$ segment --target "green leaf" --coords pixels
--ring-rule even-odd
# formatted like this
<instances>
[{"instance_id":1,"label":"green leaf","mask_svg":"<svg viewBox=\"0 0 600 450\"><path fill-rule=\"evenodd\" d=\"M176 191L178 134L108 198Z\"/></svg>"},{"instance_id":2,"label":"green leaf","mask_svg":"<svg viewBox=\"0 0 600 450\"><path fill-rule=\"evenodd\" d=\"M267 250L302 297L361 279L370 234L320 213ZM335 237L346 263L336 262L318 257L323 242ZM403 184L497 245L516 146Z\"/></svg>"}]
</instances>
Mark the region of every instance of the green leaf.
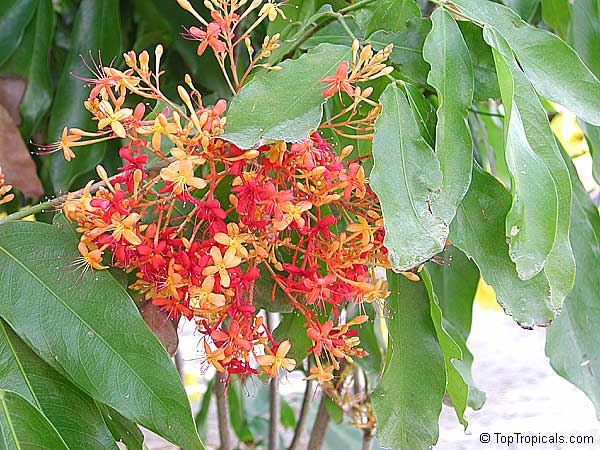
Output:
<instances>
[{"instance_id":1,"label":"green leaf","mask_svg":"<svg viewBox=\"0 0 600 450\"><path fill-rule=\"evenodd\" d=\"M203 395L198 412L195 418L196 428L202 440L206 440L208 431L208 419L210 406L215 382L217 377L215 375L208 383L205 393Z\"/></svg>"},{"instance_id":2,"label":"green leaf","mask_svg":"<svg viewBox=\"0 0 600 450\"><path fill-rule=\"evenodd\" d=\"M361 347L368 352L368 356L361 358L356 358L355 363L359 365L364 371L369 383L378 381L381 374L383 363L384 362L382 344L377 335L375 328L379 326L379 320L372 305L365 304L363 314L368 315L369 320L361 325L358 331L358 336L360 340Z\"/></svg>"},{"instance_id":3,"label":"green leaf","mask_svg":"<svg viewBox=\"0 0 600 450\"><path fill-rule=\"evenodd\" d=\"M416 88L412 84L407 84L404 86L406 94L419 128L421 136L425 139L428 145L433 148L435 145L435 132L437 119L435 110L431 102Z\"/></svg>"},{"instance_id":4,"label":"green leaf","mask_svg":"<svg viewBox=\"0 0 600 450\"><path fill-rule=\"evenodd\" d=\"M394 317L387 321L389 341L388 359L384 373L372 396L372 403L377 422L377 440L383 446L395 449L406 449L417 450L428 449L438 441L438 421L446 384L443 354L437 341L434 327L430 315L430 308L427 290L422 282L412 282L401 275L388 271L387 277L391 294L388 300Z\"/></svg>"},{"instance_id":5,"label":"green leaf","mask_svg":"<svg viewBox=\"0 0 600 450\"><path fill-rule=\"evenodd\" d=\"M547 325L554 317L554 312L550 304L549 284L543 273L529 280L521 280L518 276L514 264L510 258L504 232L505 219L511 204L510 195L502 185L490 175L474 169L470 187L458 210L450 231L450 240L470 258L476 263L484 279L494 290L498 301L508 315L512 316L522 327L530 328L536 325Z\"/></svg>"},{"instance_id":6,"label":"green leaf","mask_svg":"<svg viewBox=\"0 0 600 450\"><path fill-rule=\"evenodd\" d=\"M114 31L119 29L119 0L82 0L73 29L69 54L58 84L56 95L51 112L48 134L50 140L58 140L64 127L75 127L95 132L98 121L92 121L90 113L82 106L89 93L84 82L75 78L72 74L82 77L92 76L83 61L81 56L89 61L90 57L97 59L99 50L103 58L108 60L120 54L120 33ZM68 163L60 152L50 155L47 162L51 176L53 188L56 192L69 190L78 176L91 170L100 162L105 151L106 143L100 143L86 147L77 153L77 157Z\"/></svg>"},{"instance_id":7,"label":"green leaf","mask_svg":"<svg viewBox=\"0 0 600 450\"><path fill-rule=\"evenodd\" d=\"M49 54L53 38L55 22L55 14L50 0L37 0L34 19L30 21L21 44L1 69L2 72L18 75L27 79L27 86L19 107L21 119L20 132L26 141L31 137L38 127L40 122L49 110L53 96L53 88L49 64Z\"/></svg>"},{"instance_id":8,"label":"green leaf","mask_svg":"<svg viewBox=\"0 0 600 450\"><path fill-rule=\"evenodd\" d=\"M570 14L570 7L569 0L541 0L542 8L542 18L561 38L566 39L569 26Z\"/></svg>"},{"instance_id":9,"label":"green leaf","mask_svg":"<svg viewBox=\"0 0 600 450\"><path fill-rule=\"evenodd\" d=\"M0 41L2 44L0 47L0 66L7 61L20 44L27 26L31 20L35 12L37 4L37 0L4 0L0 6Z\"/></svg>"},{"instance_id":10,"label":"green leaf","mask_svg":"<svg viewBox=\"0 0 600 450\"><path fill-rule=\"evenodd\" d=\"M444 329L455 343L459 345L461 352L461 360L454 359L450 362L458 371L468 386L468 405L475 409L480 409L485 401L485 394L476 387L472 378L471 368L473 361L473 356L467 347L466 342L471 329L473 303L479 280L479 271L475 263L466 257L466 255L454 246L449 246L442 255L448 261L442 264L430 263L426 265L428 275L431 280L433 291L437 300L443 316L442 324ZM450 391L450 382L446 388Z\"/></svg>"},{"instance_id":11,"label":"green leaf","mask_svg":"<svg viewBox=\"0 0 600 450\"><path fill-rule=\"evenodd\" d=\"M0 390L0 434L2 438L3 448L7 450L23 450L27 449L46 450L69 450L64 442L55 429L45 416L26 400L16 393L5 390Z\"/></svg>"},{"instance_id":12,"label":"green leaf","mask_svg":"<svg viewBox=\"0 0 600 450\"><path fill-rule=\"evenodd\" d=\"M468 110L472 103L474 83L472 66L468 48L455 21L450 14L439 8L432 15L433 27L425 42L423 52L424 58L432 66L428 81L438 92L439 106L437 112L437 120L435 150L443 176L443 181L435 212L448 224L452 221L458 205L468 190L472 170L473 146L469 128L467 124Z\"/></svg>"},{"instance_id":13,"label":"green leaf","mask_svg":"<svg viewBox=\"0 0 600 450\"><path fill-rule=\"evenodd\" d=\"M509 7L514 11L518 13L521 18L527 22L532 20L540 3L540 0L503 0L502 3Z\"/></svg>"},{"instance_id":14,"label":"green leaf","mask_svg":"<svg viewBox=\"0 0 600 450\"><path fill-rule=\"evenodd\" d=\"M289 299L273 279L270 273L260 264L260 276L255 282L255 287L253 301L253 305L257 308L262 308L269 312L279 312L288 313L293 311L293 305Z\"/></svg>"},{"instance_id":15,"label":"green leaf","mask_svg":"<svg viewBox=\"0 0 600 450\"><path fill-rule=\"evenodd\" d=\"M507 7L485 0L452 0L462 13L471 19L487 25L500 33L515 54L526 76L542 96L564 106L586 121L600 126L600 82L583 63L577 53L559 38L550 32L530 26L521 20L518 15Z\"/></svg>"},{"instance_id":16,"label":"green leaf","mask_svg":"<svg viewBox=\"0 0 600 450\"><path fill-rule=\"evenodd\" d=\"M105 422L115 441L121 442L126 446L128 450L143 450L144 436L136 424L132 421L123 416L117 411L107 405L97 402L98 407L102 413Z\"/></svg>"},{"instance_id":17,"label":"green leaf","mask_svg":"<svg viewBox=\"0 0 600 450\"><path fill-rule=\"evenodd\" d=\"M495 47L494 53L507 120L505 152L507 164L512 177L513 203L506 220L506 232L510 239L510 254L522 279L529 279L543 269L550 284L553 306L558 309L572 287L575 275L575 263L569 240L571 201L571 185L568 171L548 122L545 111L533 88L519 67L506 43L498 33L486 26L484 35L489 43Z\"/></svg>"},{"instance_id":18,"label":"green leaf","mask_svg":"<svg viewBox=\"0 0 600 450\"><path fill-rule=\"evenodd\" d=\"M101 414L93 400L81 391L41 359L0 319L0 389L8 389L24 397L47 417L56 428L70 449L117 449L110 433L104 422Z\"/></svg>"},{"instance_id":19,"label":"green leaf","mask_svg":"<svg viewBox=\"0 0 600 450\"><path fill-rule=\"evenodd\" d=\"M306 138L310 131L317 128L322 117L322 105L327 99L321 95L326 85L320 82L323 77L334 74L340 62L351 59L351 50L347 47L328 44L321 44L296 60L288 60L281 64L281 70L276 72L272 71L260 73L241 89L231 102L227 116L227 124L222 138L231 142L242 149L250 148L265 141L298 141Z\"/></svg>"},{"instance_id":20,"label":"green leaf","mask_svg":"<svg viewBox=\"0 0 600 450\"><path fill-rule=\"evenodd\" d=\"M375 50L379 50L391 43L393 47L389 60L397 70L398 76L405 81L423 86L427 86L427 77L429 70L429 66L423 58L422 50L424 42L431 29L431 21L426 19L416 18L408 21L405 30L391 33L384 31L378 31L374 33L367 39L367 43L371 44Z\"/></svg>"},{"instance_id":21,"label":"green leaf","mask_svg":"<svg viewBox=\"0 0 600 450\"><path fill-rule=\"evenodd\" d=\"M32 222L6 222L0 225L0 263L3 269L0 275L0 284L11 287L0 304L0 314L38 355L92 397L111 406L127 417L177 444L193 450L203 448L196 434L189 403L175 367L157 339L143 322L132 300L121 286L106 271L84 276L63 266L78 257L76 238L49 225Z\"/></svg>"},{"instance_id":22,"label":"green leaf","mask_svg":"<svg viewBox=\"0 0 600 450\"><path fill-rule=\"evenodd\" d=\"M250 442L254 440L254 437L248 425L244 404L245 400L243 388L239 379L236 378L231 380L230 384L228 385L226 393L228 404L229 415L232 427L238 439L243 442ZM218 392L214 395L220 395Z\"/></svg>"},{"instance_id":23,"label":"green leaf","mask_svg":"<svg viewBox=\"0 0 600 450\"><path fill-rule=\"evenodd\" d=\"M408 20L416 17L420 17L420 10L415 0L376 0L369 4L367 8L364 8L355 13L357 20L367 37L377 30L393 32L402 31L406 29L406 24Z\"/></svg>"},{"instance_id":24,"label":"green leaf","mask_svg":"<svg viewBox=\"0 0 600 450\"><path fill-rule=\"evenodd\" d=\"M597 416L600 420L600 336L598 332L600 325L599 301L600 297L600 273L597 269L600 263L600 218L596 207L583 186L569 157L563 152L564 159L570 171L573 190L572 225L570 235L577 266L575 286L565 301L560 315L547 330L546 353L554 370L561 376L585 392L595 405Z\"/></svg>"},{"instance_id":25,"label":"green leaf","mask_svg":"<svg viewBox=\"0 0 600 450\"><path fill-rule=\"evenodd\" d=\"M349 28L355 38L361 41L364 39L363 33L354 20L350 17L346 19L338 19L317 32L303 43L300 48L306 50L314 47L322 43L351 46L353 41L353 38L339 20L344 20L345 25Z\"/></svg>"},{"instance_id":26,"label":"green leaf","mask_svg":"<svg viewBox=\"0 0 600 450\"><path fill-rule=\"evenodd\" d=\"M284 314L283 313L281 321L273 333L274 339L279 342L286 339L289 339L291 346L288 356L290 358L295 359L297 366L302 367L302 360L306 357L307 351L311 346L313 344L306 334L305 320L303 316L295 312Z\"/></svg>"},{"instance_id":27,"label":"green leaf","mask_svg":"<svg viewBox=\"0 0 600 450\"><path fill-rule=\"evenodd\" d=\"M407 100L400 88L391 83L386 89L380 99L383 109L375 123L375 132L373 142L373 152L374 166L371 173L371 186L381 201L386 233L384 242L389 251L389 256L393 269L400 271L409 269L427 260L443 249L449 229L441 216L433 214L437 206L435 192L441 188L442 174L436 155L422 137Z\"/></svg>"},{"instance_id":28,"label":"green leaf","mask_svg":"<svg viewBox=\"0 0 600 450\"><path fill-rule=\"evenodd\" d=\"M486 101L491 98L496 100L500 95L494 61L491 49L483 39L482 29L473 23L461 20L458 24L470 54L472 62L474 79L474 99L482 101Z\"/></svg>"},{"instance_id":29,"label":"green leaf","mask_svg":"<svg viewBox=\"0 0 600 450\"><path fill-rule=\"evenodd\" d=\"M596 0L578 0L571 6L571 23L568 36L570 45L574 48L582 59L597 77L600 76L600 3ZM585 133L593 160L592 172L596 182L600 181L600 128L580 121L580 125Z\"/></svg>"}]
</instances>

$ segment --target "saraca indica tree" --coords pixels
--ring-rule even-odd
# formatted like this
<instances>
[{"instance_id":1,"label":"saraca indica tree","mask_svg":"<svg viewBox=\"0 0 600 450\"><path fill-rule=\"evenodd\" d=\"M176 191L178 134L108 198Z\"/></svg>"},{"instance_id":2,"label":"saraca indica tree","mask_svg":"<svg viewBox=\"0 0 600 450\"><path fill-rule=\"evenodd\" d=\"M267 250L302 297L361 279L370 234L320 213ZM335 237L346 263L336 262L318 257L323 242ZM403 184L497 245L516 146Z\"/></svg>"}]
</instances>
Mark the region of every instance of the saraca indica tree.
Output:
<instances>
[{"instance_id":1,"label":"saraca indica tree","mask_svg":"<svg viewBox=\"0 0 600 450\"><path fill-rule=\"evenodd\" d=\"M600 145L599 10L598 0L510 1L514 9L488 0L367 0L345 1L206 0L203 4L176 0L156 6L166 22L184 10L181 36L170 37L178 53L203 59L202 69L174 84L170 81L169 47L128 51L106 66L90 47L83 60L91 74L76 73L60 80L55 100L80 98L85 83L84 102L50 111L49 133L61 129L54 144L37 146L35 153L56 191L66 187L70 192L0 218L0 428L5 449L114 449L120 440L131 450L143 448L138 424L189 450L200 449L212 392L216 398L221 449L232 449L229 423L245 444L278 449L280 425L296 429L291 449L299 449L316 383L323 393L308 444L309 449L322 449L329 418L343 417L362 431L362 443L352 442L349 448L371 448L374 435L383 448L422 450L436 444L442 401L446 395L465 428L465 408L481 409L486 397L471 380L472 356L467 347L473 299L481 276L494 290L503 309L522 327L548 326L546 351L555 370L580 388L600 406L600 247L600 218L571 161L548 125L557 103L577 115L592 152ZM202 366L215 372L195 421L172 358L179 320L194 321ZM226 411L243 401L240 389L250 380L269 386L270 419L264 434L238 411ZM49 0L15 1L0 6L0 25L39 27L54 13ZM82 1L71 39L79 50L95 31L94 17L118 17L116 0ZM40 127L51 104L34 100L42 66L31 64L28 90L21 104L24 136ZM295 370L304 372L307 393L297 418L277 389L280 378ZM15 36L0 53L0 65L20 54ZM15 201L0 171L0 204ZM18 220L45 211L53 212L52 224L35 221ZM68 123L73 107L89 115L87 120ZM119 164L98 164L101 147ZM98 178L72 186L94 167ZM47 58L48 42L31 42Z\"/></svg>"}]
</instances>

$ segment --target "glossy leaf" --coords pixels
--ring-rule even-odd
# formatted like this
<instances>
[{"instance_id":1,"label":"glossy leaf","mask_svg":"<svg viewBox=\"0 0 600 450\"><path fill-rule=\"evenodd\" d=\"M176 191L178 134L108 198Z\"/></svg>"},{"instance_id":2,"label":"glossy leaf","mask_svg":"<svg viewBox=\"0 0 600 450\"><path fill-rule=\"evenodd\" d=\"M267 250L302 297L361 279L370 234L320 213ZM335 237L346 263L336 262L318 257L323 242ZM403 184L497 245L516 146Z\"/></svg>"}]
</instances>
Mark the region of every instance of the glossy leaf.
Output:
<instances>
[{"instance_id":1,"label":"glossy leaf","mask_svg":"<svg viewBox=\"0 0 600 450\"><path fill-rule=\"evenodd\" d=\"M470 55L460 30L451 15L440 8L432 14L433 27L425 42L423 52L424 58L432 67L428 78L429 84L435 88L438 94L438 102L435 150L443 176L442 186L437 205L433 210L448 224L452 221L458 205L468 190L471 178L473 146L469 128L467 124L468 109L472 104L474 87L473 70Z\"/></svg>"},{"instance_id":2,"label":"glossy leaf","mask_svg":"<svg viewBox=\"0 0 600 450\"><path fill-rule=\"evenodd\" d=\"M0 435L3 448L10 450L22 450L26 449L45 450L70 450L64 442L54 427L43 414L30 403L18 394L7 390L0 390Z\"/></svg>"},{"instance_id":3,"label":"glossy leaf","mask_svg":"<svg viewBox=\"0 0 600 450\"><path fill-rule=\"evenodd\" d=\"M406 27L407 20L420 16L420 10L415 0L376 0L355 14L366 36L370 35L374 32L380 30L391 32L403 31Z\"/></svg>"},{"instance_id":4,"label":"glossy leaf","mask_svg":"<svg viewBox=\"0 0 600 450\"><path fill-rule=\"evenodd\" d=\"M559 36L564 39L566 38L569 26L570 12L570 7L569 0L542 0L541 3L542 18L555 32Z\"/></svg>"},{"instance_id":5,"label":"glossy leaf","mask_svg":"<svg viewBox=\"0 0 600 450\"><path fill-rule=\"evenodd\" d=\"M447 325L442 313L437 296L433 289L427 270L426 269L419 274L426 287L429 297L431 318L433 322L439 344L443 354L446 377L446 391L460 423L466 428L468 423L464 416L467 404L468 396L468 386L457 369L452 363L456 361L462 361L462 352L461 348L446 329Z\"/></svg>"},{"instance_id":6,"label":"glossy leaf","mask_svg":"<svg viewBox=\"0 0 600 450\"><path fill-rule=\"evenodd\" d=\"M493 28L499 32L514 52L526 76L542 96L564 106L589 123L600 125L600 82L583 63L574 50L556 36L548 31L533 27L523 22L515 12L505 6L486 0L453 0L453 2L465 16Z\"/></svg>"},{"instance_id":7,"label":"glossy leaf","mask_svg":"<svg viewBox=\"0 0 600 450\"><path fill-rule=\"evenodd\" d=\"M107 405L100 403L96 403L102 414L106 424L112 434L115 441L123 443L127 448L127 450L143 450L144 436L136 424L132 421L123 416L117 411Z\"/></svg>"},{"instance_id":8,"label":"glossy leaf","mask_svg":"<svg viewBox=\"0 0 600 450\"><path fill-rule=\"evenodd\" d=\"M21 134L25 139L29 139L39 126L40 122L49 110L53 96L53 88L49 64L49 55L54 33L55 20L55 14L50 0L36 0L35 15L28 25L22 42L10 58L0 69L0 71L23 77L27 80L27 86L19 106L19 112L21 120L20 125Z\"/></svg>"},{"instance_id":9,"label":"glossy leaf","mask_svg":"<svg viewBox=\"0 0 600 450\"><path fill-rule=\"evenodd\" d=\"M425 98L421 92L411 84L405 84L405 89L407 98L411 106L414 115L420 130L421 135L426 141L429 146L433 148L435 145L435 134L437 118L435 109L429 100Z\"/></svg>"},{"instance_id":10,"label":"glossy leaf","mask_svg":"<svg viewBox=\"0 0 600 450\"><path fill-rule=\"evenodd\" d=\"M567 155L562 153L570 171L573 190L572 224L570 236L576 260L577 268L575 286L565 301L560 315L547 330L546 345L546 353L554 370L560 375L585 392L595 405L597 417L600 418L600 336L598 332L600 325L600 312L598 304L600 297L600 272L596 269L600 263L600 219L597 208L581 183L574 166Z\"/></svg>"},{"instance_id":11,"label":"glossy leaf","mask_svg":"<svg viewBox=\"0 0 600 450\"><path fill-rule=\"evenodd\" d=\"M473 23L461 20L458 24L469 51L473 67L474 85L474 99L482 101L486 101L491 98L495 99L500 97L499 87L496 74L494 61L491 49L483 39L482 29Z\"/></svg>"},{"instance_id":12,"label":"glossy leaf","mask_svg":"<svg viewBox=\"0 0 600 450\"><path fill-rule=\"evenodd\" d=\"M209 412L215 381L216 383L216 376L209 381L207 385L206 390L203 395L198 412L195 418L196 427L201 439L205 440L207 436L208 430L208 422Z\"/></svg>"},{"instance_id":13,"label":"glossy leaf","mask_svg":"<svg viewBox=\"0 0 600 450\"><path fill-rule=\"evenodd\" d=\"M582 59L597 77L600 76L600 3L596 0L578 0L571 6L571 19L568 37L570 45L574 48ZM593 158L593 175L596 181L600 181L600 127L581 122L580 124L586 136L591 154Z\"/></svg>"},{"instance_id":14,"label":"glossy leaf","mask_svg":"<svg viewBox=\"0 0 600 450\"><path fill-rule=\"evenodd\" d=\"M510 209L511 201L510 195L502 185L491 176L476 169L473 173L472 182L452 224L449 239L477 264L484 279L495 291L497 300L507 314L511 316L523 327L530 328L536 325L547 325L554 317L554 312L551 306L548 281L543 273L529 280L521 280L518 276L514 264L510 258L504 232L506 215Z\"/></svg>"},{"instance_id":15,"label":"glossy leaf","mask_svg":"<svg viewBox=\"0 0 600 450\"><path fill-rule=\"evenodd\" d=\"M0 319L0 388L14 391L26 399L44 414L57 430L68 447L73 450L83 448L91 450L117 449L110 432L103 421L102 415L93 400L37 356L8 326L5 322Z\"/></svg>"},{"instance_id":16,"label":"glossy leaf","mask_svg":"<svg viewBox=\"0 0 600 450\"><path fill-rule=\"evenodd\" d=\"M279 342L286 339L290 340L291 348L287 356L287 357L295 359L297 366L302 365L302 361L306 355L308 350L311 346L311 341L306 334L307 328L304 326L305 322L303 316L295 312L283 314L281 321L273 333L274 339Z\"/></svg>"},{"instance_id":17,"label":"glossy leaf","mask_svg":"<svg viewBox=\"0 0 600 450\"><path fill-rule=\"evenodd\" d=\"M77 238L49 225L32 222L7 222L0 225L0 284L11 287L0 304L0 314L39 356L78 385L82 390L100 401L113 407L125 416L154 431L177 444L193 450L203 448L196 434L188 401L176 370L160 343L144 323L131 299L119 284L106 271L83 276L67 268L60 268L77 258Z\"/></svg>"},{"instance_id":18,"label":"glossy leaf","mask_svg":"<svg viewBox=\"0 0 600 450\"><path fill-rule=\"evenodd\" d=\"M429 66L423 58L422 50L424 42L431 29L431 20L416 18L408 21L405 30L397 32L376 31L368 38L367 42L371 44L375 50L379 50L391 43L393 47L389 60L397 70L398 76L402 79L423 86L427 85L427 77L429 70Z\"/></svg>"},{"instance_id":19,"label":"glossy leaf","mask_svg":"<svg viewBox=\"0 0 600 450\"><path fill-rule=\"evenodd\" d=\"M540 0L503 0L502 3L509 7L514 11L518 13L521 18L527 22L531 21L540 3Z\"/></svg>"},{"instance_id":20,"label":"glossy leaf","mask_svg":"<svg viewBox=\"0 0 600 450\"><path fill-rule=\"evenodd\" d=\"M508 123L505 140L505 155L513 183L513 205L507 216L506 232L510 239L510 253L521 279L528 279L537 274L543 268L550 284L553 305L558 309L572 287L575 275L575 263L569 241L571 198L571 187L568 170L561 157L559 148L550 128L545 111L533 88L519 67L505 41L494 31L486 27L484 34L486 40L498 50L494 52L506 115Z\"/></svg>"},{"instance_id":21,"label":"glossy leaf","mask_svg":"<svg viewBox=\"0 0 600 450\"><path fill-rule=\"evenodd\" d=\"M443 316L443 328L460 348L462 357L460 361L455 359L450 362L458 371L464 381L468 386L468 405L475 409L480 409L485 401L485 394L476 387L473 380L471 371L473 357L466 344L471 328L473 303L479 280L479 271L475 263L466 257L466 255L454 246L449 246L442 255L446 260L443 264L431 263L426 264L427 272ZM447 388L449 391L450 383Z\"/></svg>"},{"instance_id":22,"label":"glossy leaf","mask_svg":"<svg viewBox=\"0 0 600 450\"><path fill-rule=\"evenodd\" d=\"M445 379L443 354L437 341L433 324L430 315L430 309L427 291L423 283L410 281L401 275L388 271L389 289L391 293L388 299L393 317L387 321L390 352L383 376L372 395L372 403L377 422L377 440L381 445L395 449L405 449L417 450L428 449L438 441L438 418L441 410L446 381Z\"/></svg>"},{"instance_id":23,"label":"glossy leaf","mask_svg":"<svg viewBox=\"0 0 600 450\"><path fill-rule=\"evenodd\" d=\"M249 148L266 141L284 140L294 142L306 138L311 130L316 129L322 117L322 105L327 99L321 95L327 85L319 81L326 76L334 74L340 62L351 59L349 47L326 44L321 44L296 60L290 60L281 64L281 71L264 72L257 75L241 89L239 93L231 102L227 116L224 138L241 148Z\"/></svg>"},{"instance_id":24,"label":"glossy leaf","mask_svg":"<svg viewBox=\"0 0 600 450\"><path fill-rule=\"evenodd\" d=\"M37 0L4 0L0 5L0 41L2 44L0 47L0 66L6 61L19 46L26 28L33 16L35 12L37 4Z\"/></svg>"},{"instance_id":25,"label":"glossy leaf","mask_svg":"<svg viewBox=\"0 0 600 450\"><path fill-rule=\"evenodd\" d=\"M443 249L448 232L448 228L442 217L434 214L437 208L436 193L441 187L442 177L439 163L433 151L420 135L419 129L404 93L394 83L386 88L380 99L383 109L375 124L375 133L373 141L373 152L374 166L371 173L371 186L378 196L382 206L386 233L384 242L389 252L390 261L394 270L407 270L425 261Z\"/></svg>"},{"instance_id":26,"label":"glossy leaf","mask_svg":"<svg viewBox=\"0 0 600 450\"><path fill-rule=\"evenodd\" d=\"M119 29L119 0L82 0L73 29L71 45L66 63L59 80L48 127L48 139L52 141L59 140L63 127L74 127L94 131L98 122L91 120L91 114L82 106L89 92L84 82L72 76L90 77L89 70L82 61L82 56L89 62L91 58L98 59L98 52L101 52L103 58L109 60L120 53L120 33L114 31ZM77 152L77 157L68 163L60 151L47 157L53 187L56 192L68 190L79 175L89 171L100 161L105 151L106 143L98 143Z\"/></svg>"}]
</instances>

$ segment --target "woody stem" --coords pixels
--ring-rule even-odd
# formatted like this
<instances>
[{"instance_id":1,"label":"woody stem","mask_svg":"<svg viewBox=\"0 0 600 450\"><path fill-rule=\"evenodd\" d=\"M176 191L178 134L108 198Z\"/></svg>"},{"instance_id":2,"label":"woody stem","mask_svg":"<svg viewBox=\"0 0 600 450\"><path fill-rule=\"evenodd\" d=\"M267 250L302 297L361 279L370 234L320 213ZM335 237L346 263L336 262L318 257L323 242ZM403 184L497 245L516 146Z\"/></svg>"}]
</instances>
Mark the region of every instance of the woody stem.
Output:
<instances>
[{"instance_id":1,"label":"woody stem","mask_svg":"<svg viewBox=\"0 0 600 450\"><path fill-rule=\"evenodd\" d=\"M229 419L229 414L225 389L226 379L226 374L222 373L218 373L214 389L216 401L220 446L220 450L233 450Z\"/></svg>"}]
</instances>

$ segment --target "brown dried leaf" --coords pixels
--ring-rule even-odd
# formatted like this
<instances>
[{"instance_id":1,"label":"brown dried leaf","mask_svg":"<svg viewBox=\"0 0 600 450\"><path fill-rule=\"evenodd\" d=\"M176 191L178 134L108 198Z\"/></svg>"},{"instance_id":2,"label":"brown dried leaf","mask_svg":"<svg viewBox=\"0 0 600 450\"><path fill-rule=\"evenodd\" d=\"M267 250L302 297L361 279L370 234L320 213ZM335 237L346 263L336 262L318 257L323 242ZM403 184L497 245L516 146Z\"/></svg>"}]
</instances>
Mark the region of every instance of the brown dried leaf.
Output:
<instances>
[{"instance_id":1,"label":"brown dried leaf","mask_svg":"<svg viewBox=\"0 0 600 450\"><path fill-rule=\"evenodd\" d=\"M154 305L149 302L145 302L139 309L141 316L151 330L157 337L167 352L172 356L174 355L178 347L177 323L168 318L168 313L161 311L159 306Z\"/></svg>"},{"instance_id":2,"label":"brown dried leaf","mask_svg":"<svg viewBox=\"0 0 600 450\"><path fill-rule=\"evenodd\" d=\"M0 77L0 104L6 108L14 122L18 127L21 123L19 108L27 86L27 81L22 78L11 76Z\"/></svg>"},{"instance_id":3,"label":"brown dried leaf","mask_svg":"<svg viewBox=\"0 0 600 450\"><path fill-rule=\"evenodd\" d=\"M7 183L22 191L25 196L30 197L35 197L40 196L43 192L42 186L37 174L36 167L31 157L27 147L23 141L18 129L10 114L4 106L0 105L0 165L3 169Z\"/></svg>"}]
</instances>

